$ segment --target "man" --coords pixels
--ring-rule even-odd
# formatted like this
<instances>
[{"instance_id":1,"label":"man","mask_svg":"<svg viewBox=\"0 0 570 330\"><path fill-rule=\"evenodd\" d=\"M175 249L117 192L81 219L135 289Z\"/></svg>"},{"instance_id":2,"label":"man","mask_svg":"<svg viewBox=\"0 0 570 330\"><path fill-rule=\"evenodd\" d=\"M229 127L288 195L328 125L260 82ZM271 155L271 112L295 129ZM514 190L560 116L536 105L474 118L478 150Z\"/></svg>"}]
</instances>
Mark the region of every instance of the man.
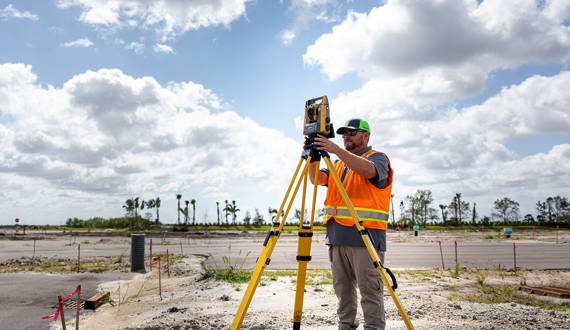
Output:
<instances>
[{"instance_id":1,"label":"man","mask_svg":"<svg viewBox=\"0 0 570 330\"><path fill-rule=\"evenodd\" d=\"M331 264L333 279L333 286L339 302L337 312L339 319L339 329L355 329L359 326L356 320L357 306L356 285L360 290L365 329L385 329L385 317L383 297L383 283L359 234L334 182L327 169L320 169L317 184L327 186L327 196L325 202L325 216L324 220L327 230L326 244L329 245L329 257ZM386 249L386 233L392 183L393 171L386 155L371 148L368 144L371 131L368 122L362 119L352 119L337 130L337 134L342 134L345 150L330 140L321 136L315 137L315 144L318 150L323 150L336 155L340 159L334 167L364 226L370 233L382 263ZM309 168L309 177L313 183L317 166L315 161Z\"/></svg>"}]
</instances>

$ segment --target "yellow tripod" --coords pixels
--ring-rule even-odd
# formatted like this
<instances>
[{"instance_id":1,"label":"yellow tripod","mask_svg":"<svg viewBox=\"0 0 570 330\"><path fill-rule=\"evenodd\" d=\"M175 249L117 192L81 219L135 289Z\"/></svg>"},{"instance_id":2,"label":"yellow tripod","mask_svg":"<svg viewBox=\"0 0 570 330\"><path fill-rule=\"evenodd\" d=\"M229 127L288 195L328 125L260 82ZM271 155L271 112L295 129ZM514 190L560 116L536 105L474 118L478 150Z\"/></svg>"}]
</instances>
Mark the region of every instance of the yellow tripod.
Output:
<instances>
[{"instance_id":1,"label":"yellow tripod","mask_svg":"<svg viewBox=\"0 0 570 330\"><path fill-rule=\"evenodd\" d=\"M317 183L313 188L311 215L309 223L305 225L304 220L305 201L307 185L308 169L311 162L318 162L318 166L322 157L341 195L344 202L347 206L375 267L378 271L384 283L389 284L383 265L366 230L361 224L353 205L344 188L327 153L323 151L316 150L313 145L305 145L305 149L299 161L284 198L274 220L272 229L266 235L261 253L258 258L253 273L231 326L233 330L239 330L264 270L271 260L271 256L296 196L301 185L303 185L301 212L298 235L299 235L297 258L298 264L293 322L293 330L300 329L302 314L305 282L308 262L312 259L310 254L313 232L317 190ZM396 280L390 270L386 268L392 280L393 286L386 285L391 296L407 328L407 329L415 329L394 291L397 286ZM318 182L319 171L316 170L314 183ZM292 188L294 192L289 199Z\"/></svg>"}]
</instances>

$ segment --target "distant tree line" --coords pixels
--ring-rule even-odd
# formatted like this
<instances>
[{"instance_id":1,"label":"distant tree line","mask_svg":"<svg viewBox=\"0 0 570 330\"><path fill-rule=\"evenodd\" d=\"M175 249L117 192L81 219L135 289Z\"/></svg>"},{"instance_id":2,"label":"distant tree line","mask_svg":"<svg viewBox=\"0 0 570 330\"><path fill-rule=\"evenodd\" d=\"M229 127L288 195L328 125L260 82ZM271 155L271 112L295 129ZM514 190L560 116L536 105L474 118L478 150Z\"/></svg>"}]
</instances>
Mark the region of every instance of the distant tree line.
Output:
<instances>
[{"instance_id":1,"label":"distant tree line","mask_svg":"<svg viewBox=\"0 0 570 330\"><path fill-rule=\"evenodd\" d=\"M391 226L410 226L414 224L427 225L455 226L464 225L492 225L496 224L509 225L529 225L570 227L570 205L567 197L555 196L536 203L536 214L527 214L521 217L519 203L508 197L502 197L493 202L493 212L489 215L482 216L477 210L477 203L472 205L462 197L462 193L455 193L448 204L439 204L437 209L433 204L434 200L431 191L418 189L413 195L406 196L405 200L400 201L400 216L397 221L393 214Z\"/></svg>"},{"instance_id":2,"label":"distant tree line","mask_svg":"<svg viewBox=\"0 0 570 330\"><path fill-rule=\"evenodd\" d=\"M428 189L418 189L415 193L400 201L400 215L397 220L392 206L390 226L394 228L399 227L409 227L415 224L447 226L474 225L481 226L500 225L529 225L570 227L570 205L567 197L555 196L536 203L536 213L521 216L519 203L508 197L502 197L493 202L493 212L489 215L482 215L478 212L476 203L472 204L464 198L461 193L455 193L447 204L434 205L433 193ZM259 226L271 224L276 218L278 210L269 206L265 215L256 208L253 213L246 210L242 219L237 218L241 211L235 200L222 202L216 201L216 221L209 221L206 211L200 222L196 220L197 199L184 200L181 206L182 194L176 194L177 204L177 218L175 230L187 230L192 226L209 226L216 225L221 227L238 226ZM132 230L143 230L155 225L161 225L160 218L161 199L158 197L147 200L137 197L126 199L122 207L126 213L124 217L112 218L108 219L97 217L85 220L74 218L67 219L66 226L80 228L128 228ZM286 224L298 224L302 219L306 224L310 219L310 212L306 210L295 209L288 217ZM314 224L321 225L324 214L324 209L316 209ZM146 208L147 212L141 215Z\"/></svg>"}]
</instances>

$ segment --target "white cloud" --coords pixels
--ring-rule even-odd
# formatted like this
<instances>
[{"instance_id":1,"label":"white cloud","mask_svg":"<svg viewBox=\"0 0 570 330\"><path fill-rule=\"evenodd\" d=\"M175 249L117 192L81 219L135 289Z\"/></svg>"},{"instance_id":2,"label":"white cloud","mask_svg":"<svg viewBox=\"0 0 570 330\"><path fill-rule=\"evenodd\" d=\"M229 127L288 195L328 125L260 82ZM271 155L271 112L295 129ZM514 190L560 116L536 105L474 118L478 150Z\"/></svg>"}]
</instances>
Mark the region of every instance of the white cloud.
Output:
<instances>
[{"instance_id":1,"label":"white cloud","mask_svg":"<svg viewBox=\"0 0 570 330\"><path fill-rule=\"evenodd\" d=\"M67 48L86 48L90 47L94 45L93 42L86 38L81 38L76 40L64 43L61 44L62 47Z\"/></svg>"},{"instance_id":2,"label":"white cloud","mask_svg":"<svg viewBox=\"0 0 570 330\"><path fill-rule=\"evenodd\" d=\"M174 52L173 48L170 46L163 44L155 44L155 47L154 45L153 50L157 53L169 54L173 54Z\"/></svg>"},{"instance_id":3,"label":"white cloud","mask_svg":"<svg viewBox=\"0 0 570 330\"><path fill-rule=\"evenodd\" d=\"M422 98L421 88L410 95L411 88L403 89L397 81L393 86L375 81L354 92L342 94L331 102L332 116L338 125L351 117L363 117L369 119L372 129L372 144L390 156L396 170L396 188L401 199L419 188L431 188L438 199L449 196L454 192L462 192L469 198L488 198L502 194L510 194L532 208L538 198L544 199L546 194L562 193L570 184L567 168L569 144L561 144L544 153L522 157L509 148L509 142L516 138L529 137L544 140L544 136L556 134L570 138L570 95L566 91L570 83L570 72L566 71L552 77L534 76L517 85L504 88L501 92L480 104L460 109L450 108L444 111L436 107L425 106L434 100ZM541 191L535 191L535 184L540 184ZM408 100L418 101L420 106Z\"/></svg>"},{"instance_id":4,"label":"white cloud","mask_svg":"<svg viewBox=\"0 0 570 330\"><path fill-rule=\"evenodd\" d=\"M132 42L125 46L125 49L133 51L135 53L140 55L141 54L144 52L145 46L143 43L139 42Z\"/></svg>"},{"instance_id":5,"label":"white cloud","mask_svg":"<svg viewBox=\"0 0 570 330\"><path fill-rule=\"evenodd\" d=\"M349 13L347 18L330 32L320 37L313 45L309 46L303 58L306 64L320 66L323 72L333 80L349 73L355 73L368 78L383 78L419 74L439 75L443 79L455 84L460 84L456 79L473 75L484 81L488 73L499 68L511 68L527 62L542 63L569 59L570 39L570 29L562 23L570 16L570 1L552 1L540 6L533 0L516 1L496 0L479 1L469 0L443 0L439 1L389 1L384 5L373 9L368 13ZM478 84L474 81L468 87Z\"/></svg>"},{"instance_id":6,"label":"white cloud","mask_svg":"<svg viewBox=\"0 0 570 330\"><path fill-rule=\"evenodd\" d=\"M34 21L40 20L38 16L27 11L21 11L15 8L12 4L8 4L5 8L1 9L0 10L0 18L1 20L12 19L28 19Z\"/></svg>"},{"instance_id":7,"label":"white cloud","mask_svg":"<svg viewBox=\"0 0 570 330\"><path fill-rule=\"evenodd\" d=\"M187 192L205 198L209 195L227 196L231 194L239 199L238 191L249 189L268 191L285 186L298 156L300 146L276 130L263 127L254 121L231 111L224 110L224 103L215 93L201 85L191 82L172 82L164 86L151 77L131 77L116 69L105 69L78 74L69 80L61 88L40 85L30 66L8 63L0 65L0 118L10 118L0 122L0 180L15 184L25 182L30 188L29 193L34 194L33 186L47 197L69 192L68 200L97 199L99 205L115 202L126 196L136 195L141 196L174 195L178 192ZM265 204L276 201L265 201L272 196L258 196ZM120 205L115 205L113 215L121 212ZM50 204L49 198L44 198L41 203ZM260 155L272 155L259 161Z\"/></svg>"},{"instance_id":8,"label":"white cloud","mask_svg":"<svg viewBox=\"0 0 570 330\"><path fill-rule=\"evenodd\" d=\"M324 21L328 23L336 21L336 12L338 6L335 0L292 0L288 10L292 15L292 21L287 28L280 32L280 37L283 44L287 45L293 42L300 32L306 28L311 21Z\"/></svg>"},{"instance_id":9,"label":"white cloud","mask_svg":"<svg viewBox=\"0 0 570 330\"><path fill-rule=\"evenodd\" d=\"M570 29L565 23L570 17L570 1L537 2L533 1L464 0L412 1L389 1L367 13L350 12L345 20L320 37L306 50L303 59L306 64L319 67L331 80L355 73L365 81L360 88L340 93L331 103L334 121L338 124L352 117L366 117L372 122L373 144L388 152L395 164L397 179L396 194L401 198L419 188L431 188L438 198L446 198L454 192L464 192L468 197L488 199L503 192L515 195L532 207L534 203L526 192L534 189L531 184L541 179L543 189L533 195L561 193L570 183L567 176L556 172L559 178L552 180L538 166L528 171L516 172L519 189L504 187L510 184L499 175L506 168L524 167L524 162L539 159L549 162L543 166L554 168L565 157L557 156L566 146L548 145L548 135L570 136L569 99L566 86L570 86L570 73L564 72L552 77L534 76L519 84L504 88L499 94L476 106L458 109L448 104L481 93L489 76L498 70L515 68L526 63L567 63L570 58ZM523 158L508 147L511 140L524 137L536 137L553 149Z\"/></svg>"},{"instance_id":10,"label":"white cloud","mask_svg":"<svg viewBox=\"0 0 570 330\"><path fill-rule=\"evenodd\" d=\"M185 32L211 26L228 26L235 20L245 14L247 0L192 1L176 0L149 1L141 0L107 1L99 0L58 0L58 8L81 7L80 21L102 28L108 28L112 29L137 26L143 29L154 30L163 41L172 39Z\"/></svg>"}]
</instances>

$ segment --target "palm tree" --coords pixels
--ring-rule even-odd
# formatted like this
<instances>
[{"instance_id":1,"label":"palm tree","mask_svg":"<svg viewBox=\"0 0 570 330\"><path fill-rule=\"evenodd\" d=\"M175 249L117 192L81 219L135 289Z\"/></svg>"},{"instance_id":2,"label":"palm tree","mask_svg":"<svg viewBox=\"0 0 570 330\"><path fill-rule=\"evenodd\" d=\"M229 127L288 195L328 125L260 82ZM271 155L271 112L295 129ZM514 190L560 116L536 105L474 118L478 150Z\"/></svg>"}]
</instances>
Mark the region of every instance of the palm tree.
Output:
<instances>
[{"instance_id":1,"label":"palm tree","mask_svg":"<svg viewBox=\"0 0 570 330\"><path fill-rule=\"evenodd\" d=\"M125 205L121 206L126 210L128 216L132 216L133 215L134 205L134 200L131 198L130 198L125 201Z\"/></svg>"},{"instance_id":2,"label":"palm tree","mask_svg":"<svg viewBox=\"0 0 570 330\"><path fill-rule=\"evenodd\" d=\"M136 197L134 200L134 214L135 218L138 218L138 214L137 211L140 205L139 201L139 197Z\"/></svg>"},{"instance_id":3,"label":"palm tree","mask_svg":"<svg viewBox=\"0 0 570 330\"><path fill-rule=\"evenodd\" d=\"M442 214L442 220L444 225L445 225L447 220L446 218L447 212L446 214L445 210L447 207L446 205L440 204L439 206L441 210Z\"/></svg>"},{"instance_id":4,"label":"palm tree","mask_svg":"<svg viewBox=\"0 0 570 330\"><path fill-rule=\"evenodd\" d=\"M153 199L149 199L151 200L146 201L146 208L149 210L153 209L155 206L155 200Z\"/></svg>"},{"instance_id":5,"label":"palm tree","mask_svg":"<svg viewBox=\"0 0 570 330\"><path fill-rule=\"evenodd\" d=\"M219 227L220 224L220 214L219 203L220 202L216 201L217 209L217 223Z\"/></svg>"},{"instance_id":6,"label":"palm tree","mask_svg":"<svg viewBox=\"0 0 570 330\"><path fill-rule=\"evenodd\" d=\"M229 201L225 200L225 206L223 210L225 213L225 221L226 225L230 224L228 222L228 214L229 216L228 207L228 202Z\"/></svg>"},{"instance_id":7,"label":"palm tree","mask_svg":"<svg viewBox=\"0 0 570 330\"><path fill-rule=\"evenodd\" d=\"M188 223L188 219L189 201L187 200L185 200L185 205L186 205L184 210L184 214L185 218L184 223L185 227Z\"/></svg>"},{"instance_id":8,"label":"palm tree","mask_svg":"<svg viewBox=\"0 0 570 330\"><path fill-rule=\"evenodd\" d=\"M237 213L241 210L236 206L235 200L231 202L233 203L232 204L228 204L226 208L227 208L227 212L232 214L233 221L233 225L237 225L236 224Z\"/></svg>"},{"instance_id":9,"label":"palm tree","mask_svg":"<svg viewBox=\"0 0 570 330\"><path fill-rule=\"evenodd\" d=\"M193 207L192 224L193 225L195 225L195 211L196 201L197 200L193 199L189 202L191 203Z\"/></svg>"},{"instance_id":10,"label":"palm tree","mask_svg":"<svg viewBox=\"0 0 570 330\"><path fill-rule=\"evenodd\" d=\"M553 208L554 198L552 197L548 197L546 200L546 202L548 218L549 223L554 223L553 218L554 220L553 213Z\"/></svg>"},{"instance_id":11,"label":"palm tree","mask_svg":"<svg viewBox=\"0 0 570 330\"><path fill-rule=\"evenodd\" d=\"M179 226L180 224L180 212L181 210L180 205L180 201L182 196L181 194L177 194L176 197L178 201L178 215L177 222Z\"/></svg>"},{"instance_id":12,"label":"palm tree","mask_svg":"<svg viewBox=\"0 0 570 330\"><path fill-rule=\"evenodd\" d=\"M156 208L156 223L158 224L160 222L159 219L159 209L161 205L161 201L159 197L157 197L154 201L154 205Z\"/></svg>"},{"instance_id":13,"label":"palm tree","mask_svg":"<svg viewBox=\"0 0 570 330\"><path fill-rule=\"evenodd\" d=\"M456 193L457 205L458 212L457 213L459 217L458 220L458 224L462 224L462 220L461 215L462 217L462 211L461 206L462 208L461 201L461 193Z\"/></svg>"}]
</instances>

